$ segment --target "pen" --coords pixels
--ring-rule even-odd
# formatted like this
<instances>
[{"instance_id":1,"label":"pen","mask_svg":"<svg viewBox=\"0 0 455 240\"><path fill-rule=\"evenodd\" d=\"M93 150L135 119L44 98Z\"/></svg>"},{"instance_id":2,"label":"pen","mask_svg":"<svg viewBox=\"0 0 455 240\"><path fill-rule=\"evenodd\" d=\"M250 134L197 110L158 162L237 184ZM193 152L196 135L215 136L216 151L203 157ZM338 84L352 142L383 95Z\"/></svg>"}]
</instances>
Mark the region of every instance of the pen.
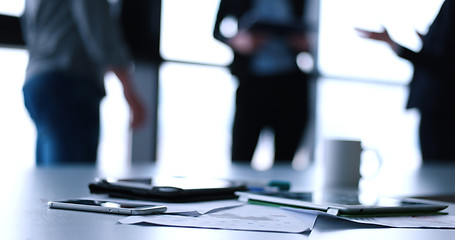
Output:
<instances>
[{"instance_id":1,"label":"pen","mask_svg":"<svg viewBox=\"0 0 455 240\"><path fill-rule=\"evenodd\" d=\"M254 184L248 183L246 184L247 186L248 191L253 192L269 192L284 191L288 191L290 188L291 183L287 181L277 180L272 180L265 184Z\"/></svg>"}]
</instances>

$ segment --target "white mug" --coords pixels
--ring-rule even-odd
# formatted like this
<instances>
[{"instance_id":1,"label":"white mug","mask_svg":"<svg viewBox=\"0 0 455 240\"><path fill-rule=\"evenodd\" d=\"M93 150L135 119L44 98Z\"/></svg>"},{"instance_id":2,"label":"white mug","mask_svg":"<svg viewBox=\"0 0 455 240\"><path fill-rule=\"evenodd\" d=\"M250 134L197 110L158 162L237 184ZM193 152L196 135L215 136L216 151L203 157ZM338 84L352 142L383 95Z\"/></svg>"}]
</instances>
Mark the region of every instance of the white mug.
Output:
<instances>
[{"instance_id":1,"label":"white mug","mask_svg":"<svg viewBox=\"0 0 455 240\"><path fill-rule=\"evenodd\" d=\"M360 141L328 139L324 141L323 151L322 174L322 186L324 190L357 190L358 188L361 177L360 168L362 151L364 151ZM381 162L380 156L376 153L379 163L378 167Z\"/></svg>"}]
</instances>

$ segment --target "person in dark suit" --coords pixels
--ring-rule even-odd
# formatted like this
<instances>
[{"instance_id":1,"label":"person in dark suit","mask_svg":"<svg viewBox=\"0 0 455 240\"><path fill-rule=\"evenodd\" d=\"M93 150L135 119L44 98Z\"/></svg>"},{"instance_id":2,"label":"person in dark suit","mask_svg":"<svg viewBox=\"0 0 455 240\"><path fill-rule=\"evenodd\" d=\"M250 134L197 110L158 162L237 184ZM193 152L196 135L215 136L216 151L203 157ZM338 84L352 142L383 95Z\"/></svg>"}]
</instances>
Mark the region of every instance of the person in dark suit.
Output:
<instances>
[{"instance_id":1,"label":"person in dark suit","mask_svg":"<svg viewBox=\"0 0 455 240\"><path fill-rule=\"evenodd\" d=\"M414 74L409 86L410 90L407 106L407 108L417 108L421 115L419 130L419 136L422 158L424 162L433 161L446 161L455 160L455 2L452 0L446 0L442 5L439 12L434 20L425 36L418 33L422 40L422 47L419 52L415 52L407 48L400 45L391 39L386 29L381 32L374 32L361 29L357 29L361 36L367 38L386 42L401 57L410 61L414 66Z\"/></svg>"},{"instance_id":2,"label":"person in dark suit","mask_svg":"<svg viewBox=\"0 0 455 240\"><path fill-rule=\"evenodd\" d=\"M305 0L221 0L214 28L214 37L232 48L234 53L234 59L230 66L231 73L238 79L238 88L236 94L236 108L233 126L231 160L248 162L252 159L261 131L265 129L271 129L274 134L275 161L291 162L299 146L307 125L308 111L308 74L301 71L297 65L296 60L297 53L308 50L308 43L304 28L303 17L305 6ZM301 31L281 32L275 32L270 28L255 28L250 25L255 20L275 24L291 25L297 21L302 27ZM225 35L221 29L223 21L228 18L234 18L238 23L238 32L232 36ZM279 26L276 30L280 30Z\"/></svg>"}]
</instances>

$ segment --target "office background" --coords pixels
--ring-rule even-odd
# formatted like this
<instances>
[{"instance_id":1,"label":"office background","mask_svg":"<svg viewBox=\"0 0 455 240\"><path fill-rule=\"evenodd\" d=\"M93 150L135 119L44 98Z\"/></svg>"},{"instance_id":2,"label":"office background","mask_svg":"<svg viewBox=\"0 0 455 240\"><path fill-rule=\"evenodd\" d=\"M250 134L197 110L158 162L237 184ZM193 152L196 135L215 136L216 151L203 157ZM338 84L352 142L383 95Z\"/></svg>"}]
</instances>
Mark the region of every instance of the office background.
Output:
<instances>
[{"instance_id":1,"label":"office background","mask_svg":"<svg viewBox=\"0 0 455 240\"><path fill-rule=\"evenodd\" d=\"M416 51L421 47L414 29L424 33L437 12L442 1L414 0L319 0L319 21L318 55L314 64L320 74L316 84L315 119L315 137L316 147L315 158L319 157L320 141L325 138L361 139L365 146L380 151L385 163L394 167L416 167L420 162L416 129L419 117L417 112L404 109L407 97L407 85L412 73L412 66L407 62L396 57L386 45L358 38L353 27L361 27L379 31L383 25L388 27L392 36L399 42ZM208 0L162 0L161 25L161 55L165 62L161 65L159 73L159 92L157 150L157 161L193 161L229 163L230 130L234 103L235 81L224 66L231 60L232 54L229 49L212 38L212 32L218 1ZM27 54L23 49L0 48L0 109L1 113L0 130L0 161L20 165L34 165L35 130L23 105L21 88L24 78ZM121 167L128 163L129 149L128 108L122 97L121 87L112 75L107 75L107 95L102 104L102 132L99 157L101 167ZM271 135L264 134L259 144L253 165L259 169L266 169L271 166ZM24 4L22 0L10 1L0 1L0 13L19 16ZM296 161L296 167L303 168L307 160L304 152Z\"/></svg>"}]
</instances>

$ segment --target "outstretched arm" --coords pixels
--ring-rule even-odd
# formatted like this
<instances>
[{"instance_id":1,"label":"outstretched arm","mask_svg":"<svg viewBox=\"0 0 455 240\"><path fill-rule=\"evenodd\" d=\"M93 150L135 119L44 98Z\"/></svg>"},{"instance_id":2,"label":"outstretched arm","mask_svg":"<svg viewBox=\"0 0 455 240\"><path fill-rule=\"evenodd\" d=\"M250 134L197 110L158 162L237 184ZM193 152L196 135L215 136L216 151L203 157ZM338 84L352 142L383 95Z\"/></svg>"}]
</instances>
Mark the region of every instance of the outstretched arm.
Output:
<instances>
[{"instance_id":1,"label":"outstretched arm","mask_svg":"<svg viewBox=\"0 0 455 240\"><path fill-rule=\"evenodd\" d=\"M453 55L448 54L442 55L435 54L431 52L415 52L405 47L400 45L391 39L386 29L381 32L377 32L369 31L357 28L356 30L359 34L362 37L374 40L382 41L388 44L398 56L402 58L410 61L414 64L418 64L427 66L435 69L450 69L455 61ZM418 36L422 38L425 36L417 32ZM439 70L437 71L443 71Z\"/></svg>"},{"instance_id":2,"label":"outstretched arm","mask_svg":"<svg viewBox=\"0 0 455 240\"><path fill-rule=\"evenodd\" d=\"M400 45L393 41L388 33L388 31L384 28L382 32L378 32L370 31L358 28L355 29L361 37L370 39L384 42L388 44L392 49L394 52L398 53L400 49Z\"/></svg>"}]
</instances>

